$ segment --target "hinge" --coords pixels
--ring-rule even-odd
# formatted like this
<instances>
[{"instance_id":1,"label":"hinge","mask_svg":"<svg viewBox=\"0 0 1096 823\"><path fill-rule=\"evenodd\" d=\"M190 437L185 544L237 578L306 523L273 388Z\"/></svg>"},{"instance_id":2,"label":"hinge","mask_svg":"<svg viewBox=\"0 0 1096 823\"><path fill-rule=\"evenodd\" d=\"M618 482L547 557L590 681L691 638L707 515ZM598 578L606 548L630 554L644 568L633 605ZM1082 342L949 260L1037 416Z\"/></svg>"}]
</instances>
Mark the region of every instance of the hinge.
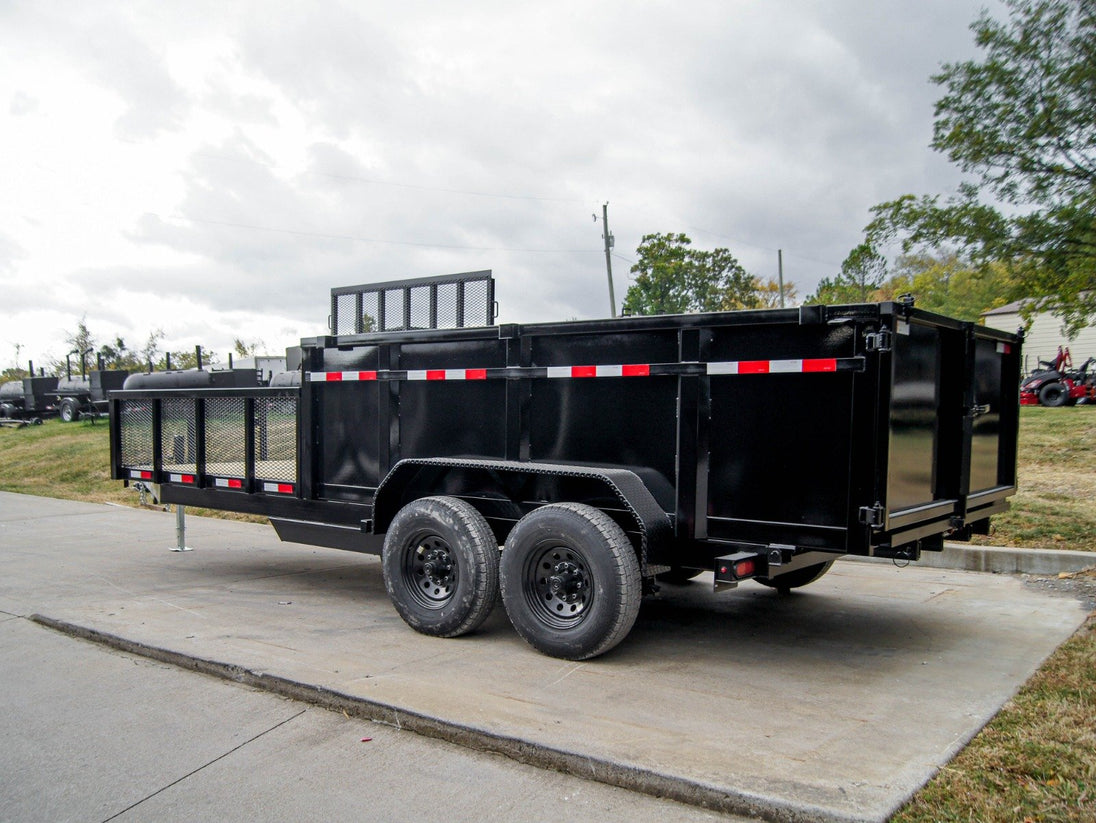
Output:
<instances>
[{"instance_id":1,"label":"hinge","mask_svg":"<svg viewBox=\"0 0 1096 823\"><path fill-rule=\"evenodd\" d=\"M869 332L865 334L865 350L870 353L877 352L889 352L892 350L893 336L892 332L885 325L880 328L878 332Z\"/></svg>"},{"instance_id":2,"label":"hinge","mask_svg":"<svg viewBox=\"0 0 1096 823\"><path fill-rule=\"evenodd\" d=\"M861 523L875 529L881 528L884 524L885 510L881 504L877 503L873 506L867 506L859 508L859 519Z\"/></svg>"}]
</instances>

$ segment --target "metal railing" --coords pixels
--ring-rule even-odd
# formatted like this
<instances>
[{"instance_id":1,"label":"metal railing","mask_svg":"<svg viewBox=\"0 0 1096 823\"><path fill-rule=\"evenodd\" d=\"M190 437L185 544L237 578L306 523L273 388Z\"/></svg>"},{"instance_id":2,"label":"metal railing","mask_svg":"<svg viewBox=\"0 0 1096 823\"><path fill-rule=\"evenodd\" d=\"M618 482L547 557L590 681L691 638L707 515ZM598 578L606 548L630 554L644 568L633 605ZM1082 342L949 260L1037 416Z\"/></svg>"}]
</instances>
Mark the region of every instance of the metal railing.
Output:
<instances>
[{"instance_id":1,"label":"metal railing","mask_svg":"<svg viewBox=\"0 0 1096 823\"><path fill-rule=\"evenodd\" d=\"M420 329L456 328L492 326L495 318L494 281L489 270L441 276L335 288L331 290L330 330L334 335L341 335Z\"/></svg>"}]
</instances>

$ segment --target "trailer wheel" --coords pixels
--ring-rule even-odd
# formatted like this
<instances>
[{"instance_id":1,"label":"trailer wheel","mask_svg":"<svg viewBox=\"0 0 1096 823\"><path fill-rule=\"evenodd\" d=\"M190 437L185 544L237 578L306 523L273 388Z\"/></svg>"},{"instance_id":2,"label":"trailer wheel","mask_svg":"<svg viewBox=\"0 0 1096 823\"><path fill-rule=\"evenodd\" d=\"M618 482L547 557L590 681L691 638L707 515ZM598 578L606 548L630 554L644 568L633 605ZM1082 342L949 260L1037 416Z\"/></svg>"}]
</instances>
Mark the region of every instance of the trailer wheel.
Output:
<instances>
[{"instance_id":1,"label":"trailer wheel","mask_svg":"<svg viewBox=\"0 0 1096 823\"><path fill-rule=\"evenodd\" d=\"M781 575L772 578L760 577L754 578L758 583L776 589L783 594L789 593L790 589L805 586L821 578L832 566L835 560L831 560L822 563L806 567Z\"/></svg>"},{"instance_id":2,"label":"trailer wheel","mask_svg":"<svg viewBox=\"0 0 1096 823\"><path fill-rule=\"evenodd\" d=\"M1053 407L1061 407L1066 405L1069 399L1069 390L1065 385L1059 382L1052 382L1043 386L1039 392L1039 400L1044 406Z\"/></svg>"},{"instance_id":3,"label":"trailer wheel","mask_svg":"<svg viewBox=\"0 0 1096 823\"><path fill-rule=\"evenodd\" d=\"M59 414L61 421L68 423L73 422L79 419L79 413L75 402L69 398L61 402Z\"/></svg>"},{"instance_id":4,"label":"trailer wheel","mask_svg":"<svg viewBox=\"0 0 1096 823\"><path fill-rule=\"evenodd\" d=\"M583 504L561 503L542 506L522 518L508 536L500 564L500 581L506 612L519 635L543 654L570 660L586 660L604 653L622 641L635 623L642 594L642 580L635 550L620 526L601 510Z\"/></svg>"},{"instance_id":5,"label":"trailer wheel","mask_svg":"<svg viewBox=\"0 0 1096 823\"><path fill-rule=\"evenodd\" d=\"M442 637L454 637L469 633L481 625L494 607L498 594L499 546L484 517L468 503L453 497L427 497L410 502L396 514L386 535L382 556L383 573L386 589L395 608L406 623L420 633Z\"/></svg>"}]
</instances>

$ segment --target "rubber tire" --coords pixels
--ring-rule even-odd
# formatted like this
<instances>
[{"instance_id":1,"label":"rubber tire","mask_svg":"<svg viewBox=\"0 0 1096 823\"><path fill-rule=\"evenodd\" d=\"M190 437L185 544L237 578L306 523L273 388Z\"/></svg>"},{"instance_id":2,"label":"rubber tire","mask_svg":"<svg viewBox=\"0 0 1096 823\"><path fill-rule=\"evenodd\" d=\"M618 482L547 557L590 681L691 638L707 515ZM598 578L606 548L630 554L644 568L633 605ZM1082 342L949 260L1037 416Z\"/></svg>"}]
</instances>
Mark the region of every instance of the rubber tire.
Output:
<instances>
[{"instance_id":1,"label":"rubber tire","mask_svg":"<svg viewBox=\"0 0 1096 823\"><path fill-rule=\"evenodd\" d=\"M553 657L570 660L586 660L605 653L617 645L627 636L637 617L642 596L642 580L635 549L619 525L605 513L591 506L572 503L557 503L538 508L521 519L508 536L500 564L500 582L503 601L510 620L518 634L538 651ZM575 562L585 583L581 612L576 616L565 614L558 616L547 603L541 601L548 578L537 578L535 566L557 550L567 562Z\"/></svg>"},{"instance_id":2,"label":"rubber tire","mask_svg":"<svg viewBox=\"0 0 1096 823\"><path fill-rule=\"evenodd\" d=\"M59 412L59 416L62 421L67 423L76 422L79 418L79 412L74 401L67 399L62 401Z\"/></svg>"},{"instance_id":3,"label":"rubber tire","mask_svg":"<svg viewBox=\"0 0 1096 823\"><path fill-rule=\"evenodd\" d=\"M703 570L694 569L678 566L673 566L669 571L661 573L655 576L657 581L673 585L682 585L686 584L703 573Z\"/></svg>"},{"instance_id":4,"label":"rubber tire","mask_svg":"<svg viewBox=\"0 0 1096 823\"><path fill-rule=\"evenodd\" d=\"M758 577L753 579L765 586L776 589L781 593L788 593L791 589L805 586L817 580L830 570L836 560L831 560L822 563L805 567L774 578Z\"/></svg>"},{"instance_id":5,"label":"rubber tire","mask_svg":"<svg viewBox=\"0 0 1096 823\"><path fill-rule=\"evenodd\" d=\"M454 497L429 497L416 500L406 505L396 514L386 534L382 555L382 568L386 590L397 612L410 627L423 634L440 637L456 637L472 632L486 620L498 599L499 549L497 541L483 516L469 504ZM452 561L455 580L448 595L440 585L434 593L420 592L415 582L418 578L414 565L426 540L443 549Z\"/></svg>"},{"instance_id":6,"label":"rubber tire","mask_svg":"<svg viewBox=\"0 0 1096 823\"><path fill-rule=\"evenodd\" d=\"M1042 405L1050 407L1062 407L1068 404L1069 399L1069 390L1063 383L1057 382L1051 382L1043 386L1039 392L1039 400Z\"/></svg>"}]
</instances>

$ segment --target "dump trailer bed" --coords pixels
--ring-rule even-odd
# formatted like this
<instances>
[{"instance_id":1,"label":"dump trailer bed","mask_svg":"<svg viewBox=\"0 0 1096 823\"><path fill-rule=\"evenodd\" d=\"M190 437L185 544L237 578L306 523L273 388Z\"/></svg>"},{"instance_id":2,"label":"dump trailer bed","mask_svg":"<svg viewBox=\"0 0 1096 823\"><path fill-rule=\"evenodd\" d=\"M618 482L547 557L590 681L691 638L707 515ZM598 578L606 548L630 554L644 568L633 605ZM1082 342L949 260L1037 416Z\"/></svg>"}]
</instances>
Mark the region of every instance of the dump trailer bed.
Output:
<instances>
[{"instance_id":1,"label":"dump trailer bed","mask_svg":"<svg viewBox=\"0 0 1096 823\"><path fill-rule=\"evenodd\" d=\"M608 650L628 632L643 591L708 570L723 587L751 578L784 590L814 581L841 554L915 559L952 539L988 532L989 517L1006 509L1015 486L1020 341L1017 336L891 303L447 329L365 331L378 325L374 313L345 333L304 340L301 386L286 388L122 391L111 394L113 477L159 484L162 501L268 515L284 540L383 554L386 584L398 611L418 631L446 635L469 632L485 618L501 580L503 600L519 634L546 653L579 660ZM404 285L404 313L414 298Z\"/></svg>"}]
</instances>

